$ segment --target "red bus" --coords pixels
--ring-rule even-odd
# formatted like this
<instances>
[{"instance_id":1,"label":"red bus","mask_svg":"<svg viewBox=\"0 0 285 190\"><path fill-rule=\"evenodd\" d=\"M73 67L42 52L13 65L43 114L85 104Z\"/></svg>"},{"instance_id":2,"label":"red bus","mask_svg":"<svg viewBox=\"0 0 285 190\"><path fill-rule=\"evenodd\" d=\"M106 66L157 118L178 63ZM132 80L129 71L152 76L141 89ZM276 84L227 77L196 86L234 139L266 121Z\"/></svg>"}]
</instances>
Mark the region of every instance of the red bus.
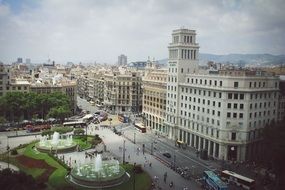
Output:
<instances>
[{"instance_id":1,"label":"red bus","mask_svg":"<svg viewBox=\"0 0 285 190\"><path fill-rule=\"evenodd\" d=\"M34 126L32 125L28 125L24 128L28 131L26 132L38 132L42 130L52 129L50 128L52 127L48 124L46 125L38 125Z\"/></svg>"},{"instance_id":2,"label":"red bus","mask_svg":"<svg viewBox=\"0 0 285 190\"><path fill-rule=\"evenodd\" d=\"M136 129L143 133L146 133L146 127L144 127L142 123L136 123L134 126Z\"/></svg>"}]
</instances>

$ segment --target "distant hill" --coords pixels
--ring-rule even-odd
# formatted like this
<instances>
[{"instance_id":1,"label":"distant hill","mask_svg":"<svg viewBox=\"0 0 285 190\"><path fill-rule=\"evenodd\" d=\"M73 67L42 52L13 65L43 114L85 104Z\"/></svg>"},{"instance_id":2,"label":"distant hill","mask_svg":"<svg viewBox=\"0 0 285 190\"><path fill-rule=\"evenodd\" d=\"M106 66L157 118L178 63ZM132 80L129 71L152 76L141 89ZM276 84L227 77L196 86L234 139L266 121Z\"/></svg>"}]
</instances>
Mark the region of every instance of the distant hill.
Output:
<instances>
[{"instance_id":1,"label":"distant hill","mask_svg":"<svg viewBox=\"0 0 285 190\"><path fill-rule=\"evenodd\" d=\"M200 65L204 65L205 64L209 61L213 61L215 62L227 64L227 63L236 64L242 66L261 66L278 65L285 64L285 55L281 55L263 54L237 54L219 55L203 53L199 53L199 59ZM167 59L162 59L157 61L161 64L167 64Z\"/></svg>"}]
</instances>

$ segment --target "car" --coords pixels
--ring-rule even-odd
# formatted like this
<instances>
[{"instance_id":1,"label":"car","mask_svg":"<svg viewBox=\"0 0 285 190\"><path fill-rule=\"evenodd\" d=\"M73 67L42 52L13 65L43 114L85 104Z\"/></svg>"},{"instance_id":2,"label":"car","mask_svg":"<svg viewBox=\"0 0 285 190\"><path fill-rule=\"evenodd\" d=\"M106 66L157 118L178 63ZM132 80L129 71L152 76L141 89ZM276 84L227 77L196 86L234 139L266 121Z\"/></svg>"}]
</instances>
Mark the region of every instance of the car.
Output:
<instances>
[{"instance_id":1,"label":"car","mask_svg":"<svg viewBox=\"0 0 285 190\"><path fill-rule=\"evenodd\" d=\"M171 154L167 152L163 153L163 157L164 156L168 158L171 158Z\"/></svg>"}]
</instances>

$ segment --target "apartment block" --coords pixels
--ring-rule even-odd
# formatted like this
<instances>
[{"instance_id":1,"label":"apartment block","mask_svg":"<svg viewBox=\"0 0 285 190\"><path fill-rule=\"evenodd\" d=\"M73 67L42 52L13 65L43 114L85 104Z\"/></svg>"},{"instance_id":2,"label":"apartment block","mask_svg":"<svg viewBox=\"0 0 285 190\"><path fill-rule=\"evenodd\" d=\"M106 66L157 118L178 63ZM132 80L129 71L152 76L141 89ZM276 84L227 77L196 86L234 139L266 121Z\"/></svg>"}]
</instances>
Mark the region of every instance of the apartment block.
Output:
<instances>
[{"instance_id":1,"label":"apartment block","mask_svg":"<svg viewBox=\"0 0 285 190\"><path fill-rule=\"evenodd\" d=\"M104 105L107 112L114 113L127 113L134 112L132 113L141 112L142 108L142 93L141 84L142 82L140 74L135 72L127 72L123 73L117 72L112 72L104 75Z\"/></svg>"}]
</instances>

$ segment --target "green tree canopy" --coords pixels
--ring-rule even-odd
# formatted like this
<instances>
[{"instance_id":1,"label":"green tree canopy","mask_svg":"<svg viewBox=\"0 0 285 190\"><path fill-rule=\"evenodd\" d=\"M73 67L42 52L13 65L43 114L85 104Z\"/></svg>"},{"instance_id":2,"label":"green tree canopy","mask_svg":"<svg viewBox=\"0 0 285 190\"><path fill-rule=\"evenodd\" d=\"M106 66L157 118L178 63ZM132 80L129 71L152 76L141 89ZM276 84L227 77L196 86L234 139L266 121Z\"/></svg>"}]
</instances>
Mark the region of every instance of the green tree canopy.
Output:
<instances>
[{"instance_id":1,"label":"green tree canopy","mask_svg":"<svg viewBox=\"0 0 285 190\"><path fill-rule=\"evenodd\" d=\"M6 118L10 122L14 121L18 121L22 119L32 119L33 115L37 115L44 119L49 115L47 114L51 112L50 116L51 115L56 115L56 118L63 118L67 116L71 113L70 111L71 105L69 97L61 92L57 92L48 94L37 94L32 92L28 93L16 92L9 92L4 96L0 97L0 115Z\"/></svg>"}]
</instances>

